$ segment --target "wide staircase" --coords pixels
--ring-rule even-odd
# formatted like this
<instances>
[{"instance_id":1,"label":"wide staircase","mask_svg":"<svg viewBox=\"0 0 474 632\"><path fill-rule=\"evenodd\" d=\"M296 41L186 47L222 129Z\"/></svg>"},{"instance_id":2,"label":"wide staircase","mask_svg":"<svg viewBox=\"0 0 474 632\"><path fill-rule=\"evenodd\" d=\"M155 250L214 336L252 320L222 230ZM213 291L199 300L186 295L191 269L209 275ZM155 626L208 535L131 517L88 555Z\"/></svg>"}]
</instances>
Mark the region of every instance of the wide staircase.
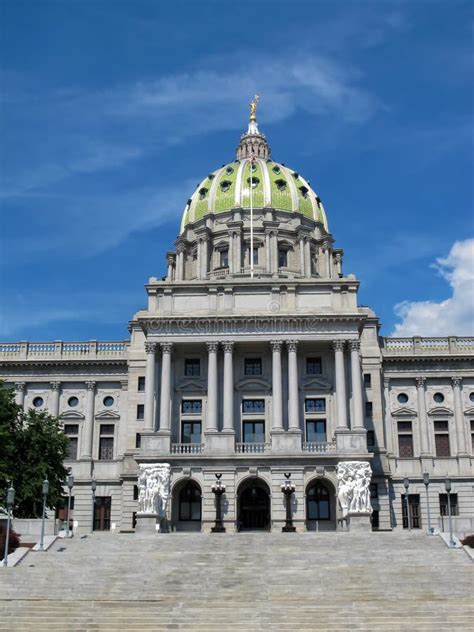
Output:
<instances>
[{"instance_id":1,"label":"wide staircase","mask_svg":"<svg viewBox=\"0 0 474 632\"><path fill-rule=\"evenodd\" d=\"M17 568L0 569L0 630L60 631L95 630L161 631L168 630L214 632L358 630L405 631L474 630L473 564L463 550L450 550L437 538L413 533L310 533L294 534L248 532L239 534L159 534L152 536L128 534L94 534L82 539L58 540L47 553L29 553Z\"/></svg>"}]
</instances>

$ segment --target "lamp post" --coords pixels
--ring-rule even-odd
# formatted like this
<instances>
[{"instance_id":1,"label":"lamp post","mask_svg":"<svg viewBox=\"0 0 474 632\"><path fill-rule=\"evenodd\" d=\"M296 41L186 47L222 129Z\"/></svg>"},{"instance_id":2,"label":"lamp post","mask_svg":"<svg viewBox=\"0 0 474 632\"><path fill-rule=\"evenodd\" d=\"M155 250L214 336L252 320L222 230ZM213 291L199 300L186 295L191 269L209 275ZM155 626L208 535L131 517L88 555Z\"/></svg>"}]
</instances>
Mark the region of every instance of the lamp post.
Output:
<instances>
[{"instance_id":1,"label":"lamp post","mask_svg":"<svg viewBox=\"0 0 474 632\"><path fill-rule=\"evenodd\" d=\"M223 524L222 516L221 499L226 490L225 485L222 484L221 480L222 474L215 474L216 480L214 484L211 489L213 494L215 495L216 511L215 526L211 528L211 532L216 533L224 533L226 530Z\"/></svg>"},{"instance_id":2,"label":"lamp post","mask_svg":"<svg viewBox=\"0 0 474 632\"><path fill-rule=\"evenodd\" d=\"M92 507L91 528L91 534L94 530L94 524L95 504L95 497L97 485L95 478L94 477L91 481L92 499Z\"/></svg>"},{"instance_id":3,"label":"lamp post","mask_svg":"<svg viewBox=\"0 0 474 632\"><path fill-rule=\"evenodd\" d=\"M445 478L445 487L447 494L448 513L449 525L449 548L455 548L455 543L453 539L452 521L451 510L450 491L451 493L451 482L449 478Z\"/></svg>"},{"instance_id":4,"label":"lamp post","mask_svg":"<svg viewBox=\"0 0 474 632\"><path fill-rule=\"evenodd\" d=\"M429 535L433 535L433 529L431 525L430 507L429 500L429 491L428 489L430 481L429 474L430 473L427 472L423 473L423 482L425 486L426 491L426 495L427 515L428 525L427 534Z\"/></svg>"},{"instance_id":5,"label":"lamp post","mask_svg":"<svg viewBox=\"0 0 474 632\"><path fill-rule=\"evenodd\" d=\"M74 485L74 478L72 474L69 474L67 478L67 486L69 491L68 494L68 499L67 514L66 518L67 522L67 536L68 538L72 537L72 535L70 531L70 526L69 519L71 507L71 492Z\"/></svg>"},{"instance_id":6,"label":"lamp post","mask_svg":"<svg viewBox=\"0 0 474 632\"><path fill-rule=\"evenodd\" d=\"M43 501L42 518L41 535L40 540L39 551L44 551L44 534L45 526L46 508L47 496L49 492L49 482L47 476L43 482L42 489Z\"/></svg>"},{"instance_id":7,"label":"lamp post","mask_svg":"<svg viewBox=\"0 0 474 632\"><path fill-rule=\"evenodd\" d=\"M284 495L285 499L286 507L286 519L285 524L282 528L282 532L295 532L296 528L294 527L292 518L291 501L292 494L295 492L295 485L290 481L291 473L284 473L285 478L285 482L281 486L281 490Z\"/></svg>"},{"instance_id":8,"label":"lamp post","mask_svg":"<svg viewBox=\"0 0 474 632\"><path fill-rule=\"evenodd\" d=\"M408 478L404 478L403 484L405 489L405 496L406 502L407 516L408 530L411 531L410 509L409 504L409 497L408 493L409 485L409 480Z\"/></svg>"},{"instance_id":9,"label":"lamp post","mask_svg":"<svg viewBox=\"0 0 474 632\"><path fill-rule=\"evenodd\" d=\"M7 567L8 563L8 555L9 541L10 529L11 515L14 503L15 491L13 487L13 483L12 482L7 491L7 498L6 502L7 508L7 526L5 544L5 549L4 553L3 566Z\"/></svg>"}]
</instances>

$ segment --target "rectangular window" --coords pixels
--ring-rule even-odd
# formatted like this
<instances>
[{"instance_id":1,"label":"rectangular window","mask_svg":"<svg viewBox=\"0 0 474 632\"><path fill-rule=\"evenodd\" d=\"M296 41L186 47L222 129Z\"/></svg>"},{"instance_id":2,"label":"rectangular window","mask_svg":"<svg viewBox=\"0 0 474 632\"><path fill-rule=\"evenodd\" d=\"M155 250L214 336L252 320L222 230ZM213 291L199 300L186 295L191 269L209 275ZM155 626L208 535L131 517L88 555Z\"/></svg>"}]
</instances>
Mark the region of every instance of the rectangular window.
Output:
<instances>
[{"instance_id":1,"label":"rectangular window","mask_svg":"<svg viewBox=\"0 0 474 632\"><path fill-rule=\"evenodd\" d=\"M365 416L368 418L372 418L373 414L373 406L372 402L367 401L366 403L365 401Z\"/></svg>"},{"instance_id":2,"label":"rectangular window","mask_svg":"<svg viewBox=\"0 0 474 632\"><path fill-rule=\"evenodd\" d=\"M322 419L321 420L306 420L306 441L309 442L323 443L327 441L326 424L326 420Z\"/></svg>"},{"instance_id":3,"label":"rectangular window","mask_svg":"<svg viewBox=\"0 0 474 632\"><path fill-rule=\"evenodd\" d=\"M365 372L363 376L364 378L364 386L367 388L371 388L371 374L366 373Z\"/></svg>"},{"instance_id":4,"label":"rectangular window","mask_svg":"<svg viewBox=\"0 0 474 632\"><path fill-rule=\"evenodd\" d=\"M370 447L374 447L375 445L375 432L372 430L368 430L367 433L367 446Z\"/></svg>"},{"instance_id":5,"label":"rectangular window","mask_svg":"<svg viewBox=\"0 0 474 632\"><path fill-rule=\"evenodd\" d=\"M182 429L181 442L189 444L201 444L201 421L186 421L182 423Z\"/></svg>"},{"instance_id":6,"label":"rectangular window","mask_svg":"<svg viewBox=\"0 0 474 632\"><path fill-rule=\"evenodd\" d=\"M434 421L434 428L435 432L448 432L449 430L448 421L446 420L438 420Z\"/></svg>"},{"instance_id":7,"label":"rectangular window","mask_svg":"<svg viewBox=\"0 0 474 632\"><path fill-rule=\"evenodd\" d=\"M412 435L404 434L399 434L398 438L399 446L399 456L403 458L410 457L414 457L413 444L413 439Z\"/></svg>"},{"instance_id":8,"label":"rectangular window","mask_svg":"<svg viewBox=\"0 0 474 632\"><path fill-rule=\"evenodd\" d=\"M138 448L142 447L141 446L141 433L136 433L135 447Z\"/></svg>"},{"instance_id":9,"label":"rectangular window","mask_svg":"<svg viewBox=\"0 0 474 632\"><path fill-rule=\"evenodd\" d=\"M326 402L325 398L306 398L305 401L305 413L322 413L326 412Z\"/></svg>"},{"instance_id":10,"label":"rectangular window","mask_svg":"<svg viewBox=\"0 0 474 632\"><path fill-rule=\"evenodd\" d=\"M408 516L407 509L409 510L410 526L412 529L416 529L421 528L420 503L420 496L417 494L409 494L408 499L408 509L407 506L406 497L403 493L401 497L402 506L403 528L408 530L409 526L408 521Z\"/></svg>"},{"instance_id":11,"label":"rectangular window","mask_svg":"<svg viewBox=\"0 0 474 632\"><path fill-rule=\"evenodd\" d=\"M228 250L222 250L220 253L220 267L228 267L229 263L228 262Z\"/></svg>"},{"instance_id":12,"label":"rectangular window","mask_svg":"<svg viewBox=\"0 0 474 632\"><path fill-rule=\"evenodd\" d=\"M444 517L449 515L448 508L448 496L445 492L439 495L440 515ZM458 497L457 493L450 493L451 513L452 516L459 516L458 505Z\"/></svg>"},{"instance_id":13,"label":"rectangular window","mask_svg":"<svg viewBox=\"0 0 474 632\"><path fill-rule=\"evenodd\" d=\"M139 376L138 379L137 391L141 392L145 391L145 377L143 376Z\"/></svg>"},{"instance_id":14,"label":"rectangular window","mask_svg":"<svg viewBox=\"0 0 474 632\"><path fill-rule=\"evenodd\" d=\"M264 421L243 421L243 439L244 443L265 443L265 425Z\"/></svg>"},{"instance_id":15,"label":"rectangular window","mask_svg":"<svg viewBox=\"0 0 474 632\"><path fill-rule=\"evenodd\" d=\"M265 411L265 399L244 399L242 403L242 409L243 413L252 414L256 414L261 413Z\"/></svg>"},{"instance_id":16,"label":"rectangular window","mask_svg":"<svg viewBox=\"0 0 474 632\"><path fill-rule=\"evenodd\" d=\"M138 404L137 407L137 420L143 420L144 418L144 404Z\"/></svg>"},{"instance_id":17,"label":"rectangular window","mask_svg":"<svg viewBox=\"0 0 474 632\"><path fill-rule=\"evenodd\" d=\"M113 460L114 456L114 433L115 429L113 424L100 424L99 451L99 460Z\"/></svg>"},{"instance_id":18,"label":"rectangular window","mask_svg":"<svg viewBox=\"0 0 474 632\"><path fill-rule=\"evenodd\" d=\"M398 432L410 432L411 434L412 428L412 422L408 421L409 422L398 422Z\"/></svg>"},{"instance_id":19,"label":"rectangular window","mask_svg":"<svg viewBox=\"0 0 474 632\"><path fill-rule=\"evenodd\" d=\"M258 255L259 253L258 248L254 247L253 252L253 263L254 265L258 265ZM249 254L249 261L250 259L250 247L248 252Z\"/></svg>"},{"instance_id":20,"label":"rectangular window","mask_svg":"<svg viewBox=\"0 0 474 632\"><path fill-rule=\"evenodd\" d=\"M287 254L287 250L282 249L278 249L278 263L279 267L287 267L288 265Z\"/></svg>"},{"instance_id":21,"label":"rectangular window","mask_svg":"<svg viewBox=\"0 0 474 632\"><path fill-rule=\"evenodd\" d=\"M182 400L182 404L181 409L183 414L202 414L202 400L197 399L195 400Z\"/></svg>"},{"instance_id":22,"label":"rectangular window","mask_svg":"<svg viewBox=\"0 0 474 632\"><path fill-rule=\"evenodd\" d=\"M105 531L110 530L111 506L111 496L105 497L95 497L94 514L94 530L99 531Z\"/></svg>"},{"instance_id":23,"label":"rectangular window","mask_svg":"<svg viewBox=\"0 0 474 632\"><path fill-rule=\"evenodd\" d=\"M68 437L69 441L68 449L68 453L67 460L77 460L78 448L78 440L79 428L78 424L66 424L64 427L64 434Z\"/></svg>"},{"instance_id":24,"label":"rectangular window","mask_svg":"<svg viewBox=\"0 0 474 632\"><path fill-rule=\"evenodd\" d=\"M244 363L244 371L245 375L262 375L262 362L261 358L245 358Z\"/></svg>"},{"instance_id":25,"label":"rectangular window","mask_svg":"<svg viewBox=\"0 0 474 632\"><path fill-rule=\"evenodd\" d=\"M450 457L450 447L449 434L445 434L435 433L435 448L436 456L441 457Z\"/></svg>"},{"instance_id":26,"label":"rectangular window","mask_svg":"<svg viewBox=\"0 0 474 632\"><path fill-rule=\"evenodd\" d=\"M194 359L192 358L190 359L185 359L185 376L200 376L200 359L198 358Z\"/></svg>"},{"instance_id":27,"label":"rectangular window","mask_svg":"<svg viewBox=\"0 0 474 632\"><path fill-rule=\"evenodd\" d=\"M320 357L310 357L306 359L306 374L311 375L322 374L322 362Z\"/></svg>"}]
</instances>

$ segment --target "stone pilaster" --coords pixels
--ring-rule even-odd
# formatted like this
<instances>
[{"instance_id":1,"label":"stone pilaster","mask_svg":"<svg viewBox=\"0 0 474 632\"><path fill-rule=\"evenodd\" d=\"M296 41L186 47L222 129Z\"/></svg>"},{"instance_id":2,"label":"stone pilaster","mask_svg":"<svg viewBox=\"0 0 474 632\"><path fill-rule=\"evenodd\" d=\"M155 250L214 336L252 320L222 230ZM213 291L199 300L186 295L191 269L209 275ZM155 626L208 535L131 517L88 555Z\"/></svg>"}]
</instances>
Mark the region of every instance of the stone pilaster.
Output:
<instances>
[{"instance_id":1,"label":"stone pilaster","mask_svg":"<svg viewBox=\"0 0 474 632\"><path fill-rule=\"evenodd\" d=\"M51 405L50 412L52 416L57 417L59 416L59 401L61 385L61 381L50 381L51 395Z\"/></svg>"},{"instance_id":2,"label":"stone pilaster","mask_svg":"<svg viewBox=\"0 0 474 632\"><path fill-rule=\"evenodd\" d=\"M16 382L15 385L15 396L16 402L19 406L24 407L26 384L25 382Z\"/></svg>"},{"instance_id":3,"label":"stone pilaster","mask_svg":"<svg viewBox=\"0 0 474 632\"><path fill-rule=\"evenodd\" d=\"M364 429L364 416L362 390L362 386L360 360L360 356L359 352L360 348L360 340L350 340L349 344L351 359L351 371L352 393L353 418L352 429Z\"/></svg>"},{"instance_id":4,"label":"stone pilaster","mask_svg":"<svg viewBox=\"0 0 474 632\"><path fill-rule=\"evenodd\" d=\"M96 381L89 381L85 383L86 389L86 400L85 415L81 459L92 459L93 438L94 418L95 389L96 385Z\"/></svg>"},{"instance_id":5,"label":"stone pilaster","mask_svg":"<svg viewBox=\"0 0 474 632\"><path fill-rule=\"evenodd\" d=\"M462 408L462 400L461 396L462 378L457 376L451 378L454 395L454 412L456 432L457 452L458 456L468 456L464 426L464 420Z\"/></svg>"},{"instance_id":6,"label":"stone pilaster","mask_svg":"<svg viewBox=\"0 0 474 632\"><path fill-rule=\"evenodd\" d=\"M430 453L430 448L427 417L426 412L425 390L426 378L424 377L417 377L415 380L417 388L418 411L419 436L421 456L428 456Z\"/></svg>"}]
</instances>

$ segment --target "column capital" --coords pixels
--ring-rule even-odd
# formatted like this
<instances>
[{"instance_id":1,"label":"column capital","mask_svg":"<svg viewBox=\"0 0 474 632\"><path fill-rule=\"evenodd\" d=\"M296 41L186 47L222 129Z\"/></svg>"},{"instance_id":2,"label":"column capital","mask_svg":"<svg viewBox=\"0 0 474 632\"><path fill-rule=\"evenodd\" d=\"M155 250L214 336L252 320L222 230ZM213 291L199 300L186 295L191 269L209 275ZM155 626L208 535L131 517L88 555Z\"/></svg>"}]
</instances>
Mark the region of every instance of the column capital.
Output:
<instances>
[{"instance_id":1,"label":"column capital","mask_svg":"<svg viewBox=\"0 0 474 632\"><path fill-rule=\"evenodd\" d=\"M157 343L155 342L145 342L145 350L147 354L155 354L157 346Z\"/></svg>"},{"instance_id":2,"label":"column capital","mask_svg":"<svg viewBox=\"0 0 474 632\"><path fill-rule=\"evenodd\" d=\"M360 349L361 344L359 339L355 340L349 340L349 347L351 351L359 351Z\"/></svg>"},{"instance_id":3,"label":"column capital","mask_svg":"<svg viewBox=\"0 0 474 632\"><path fill-rule=\"evenodd\" d=\"M59 381L51 381L50 384L51 390L55 391L59 391L61 387L61 382Z\"/></svg>"},{"instance_id":4,"label":"column capital","mask_svg":"<svg viewBox=\"0 0 474 632\"><path fill-rule=\"evenodd\" d=\"M334 350L337 351L344 351L345 343L347 341L343 340L341 340L337 339L332 341L332 345Z\"/></svg>"},{"instance_id":5,"label":"column capital","mask_svg":"<svg viewBox=\"0 0 474 632\"><path fill-rule=\"evenodd\" d=\"M453 387L458 387L459 389L462 385L462 377L460 376L454 376L450 378L452 379L451 380Z\"/></svg>"},{"instance_id":6,"label":"column capital","mask_svg":"<svg viewBox=\"0 0 474 632\"><path fill-rule=\"evenodd\" d=\"M211 342L206 342L206 345L209 353L217 353L219 344L217 341L209 341Z\"/></svg>"},{"instance_id":7,"label":"column capital","mask_svg":"<svg viewBox=\"0 0 474 632\"><path fill-rule=\"evenodd\" d=\"M289 352L297 353L295 352L297 352L298 342L299 341L293 340L295 341L290 340L286 342L286 344Z\"/></svg>"},{"instance_id":8,"label":"column capital","mask_svg":"<svg viewBox=\"0 0 474 632\"><path fill-rule=\"evenodd\" d=\"M272 352L281 352L283 342L279 340L273 340L269 342Z\"/></svg>"},{"instance_id":9,"label":"column capital","mask_svg":"<svg viewBox=\"0 0 474 632\"><path fill-rule=\"evenodd\" d=\"M16 382L15 385L15 390L19 392L23 392L25 391L26 383L24 382Z\"/></svg>"},{"instance_id":10,"label":"column capital","mask_svg":"<svg viewBox=\"0 0 474 632\"><path fill-rule=\"evenodd\" d=\"M416 377L415 376L415 381L417 388L424 388L426 383L426 377L420 376Z\"/></svg>"},{"instance_id":11,"label":"column capital","mask_svg":"<svg viewBox=\"0 0 474 632\"><path fill-rule=\"evenodd\" d=\"M221 343L224 351L224 353L231 353L232 355L234 348L234 342L232 341L225 341Z\"/></svg>"},{"instance_id":12,"label":"column capital","mask_svg":"<svg viewBox=\"0 0 474 632\"><path fill-rule=\"evenodd\" d=\"M178 242L176 246L176 250L178 254L181 254L185 252L186 251L186 247L184 243L182 242Z\"/></svg>"},{"instance_id":13,"label":"column capital","mask_svg":"<svg viewBox=\"0 0 474 632\"><path fill-rule=\"evenodd\" d=\"M172 342L161 342L160 345L161 349L163 354L169 354L172 352L173 344Z\"/></svg>"},{"instance_id":14,"label":"column capital","mask_svg":"<svg viewBox=\"0 0 474 632\"><path fill-rule=\"evenodd\" d=\"M94 391L95 390L96 382L94 381L87 381L85 382L86 390L90 391Z\"/></svg>"}]
</instances>

